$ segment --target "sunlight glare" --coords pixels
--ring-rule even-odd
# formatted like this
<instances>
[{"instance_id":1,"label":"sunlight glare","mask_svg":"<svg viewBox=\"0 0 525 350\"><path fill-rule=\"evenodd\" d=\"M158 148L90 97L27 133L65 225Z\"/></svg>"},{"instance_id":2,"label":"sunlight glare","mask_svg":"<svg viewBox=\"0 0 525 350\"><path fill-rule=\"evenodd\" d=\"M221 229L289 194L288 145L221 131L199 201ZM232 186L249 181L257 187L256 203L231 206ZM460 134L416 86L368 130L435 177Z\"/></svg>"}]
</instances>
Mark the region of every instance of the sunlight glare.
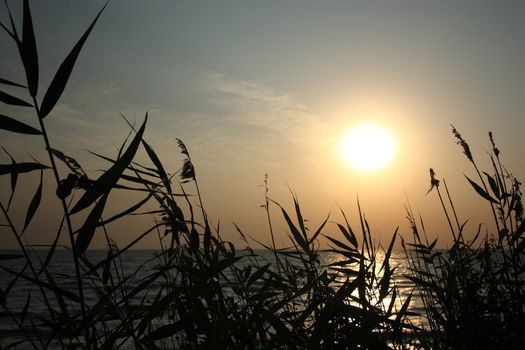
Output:
<instances>
[{"instance_id":1,"label":"sunlight glare","mask_svg":"<svg viewBox=\"0 0 525 350\"><path fill-rule=\"evenodd\" d=\"M361 171L367 172L377 170L385 167L393 158L395 151L395 141L387 130L375 124L361 124L353 128L342 137L340 148L341 154L344 160L352 167Z\"/></svg>"}]
</instances>

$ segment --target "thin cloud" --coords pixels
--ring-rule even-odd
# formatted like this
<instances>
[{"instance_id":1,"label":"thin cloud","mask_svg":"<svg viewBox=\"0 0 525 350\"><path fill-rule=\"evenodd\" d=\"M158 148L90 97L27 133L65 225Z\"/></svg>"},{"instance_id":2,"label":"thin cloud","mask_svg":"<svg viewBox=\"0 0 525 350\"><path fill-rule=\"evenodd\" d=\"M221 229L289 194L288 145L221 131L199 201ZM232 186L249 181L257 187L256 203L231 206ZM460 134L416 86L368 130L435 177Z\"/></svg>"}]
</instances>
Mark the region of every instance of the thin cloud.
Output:
<instances>
[{"instance_id":1,"label":"thin cloud","mask_svg":"<svg viewBox=\"0 0 525 350\"><path fill-rule=\"evenodd\" d=\"M279 137L286 137L289 141L298 142L306 137L315 129L319 130L319 117L309 109L305 104L300 102L296 96L278 90L263 84L251 81L230 78L222 74L208 71L205 75L207 85L213 93L212 102L229 110L230 114L225 117L225 121L253 126L259 128L266 129Z\"/></svg>"}]
</instances>

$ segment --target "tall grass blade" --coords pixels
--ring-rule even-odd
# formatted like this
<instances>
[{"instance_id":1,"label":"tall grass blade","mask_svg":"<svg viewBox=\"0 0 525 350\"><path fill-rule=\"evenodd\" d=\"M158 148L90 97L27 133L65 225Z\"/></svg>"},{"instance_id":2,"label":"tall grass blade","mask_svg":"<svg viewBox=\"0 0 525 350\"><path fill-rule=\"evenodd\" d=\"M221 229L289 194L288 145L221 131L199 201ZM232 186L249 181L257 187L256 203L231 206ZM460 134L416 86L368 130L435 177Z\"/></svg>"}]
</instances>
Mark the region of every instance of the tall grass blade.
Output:
<instances>
[{"instance_id":1,"label":"tall grass blade","mask_svg":"<svg viewBox=\"0 0 525 350\"><path fill-rule=\"evenodd\" d=\"M40 111L39 118L44 119L51 111L59 99L63 92L81 50L84 44L101 14L109 2L108 0L96 16L86 31L73 48L66 58L61 64L45 94L42 103Z\"/></svg>"},{"instance_id":2,"label":"tall grass blade","mask_svg":"<svg viewBox=\"0 0 525 350\"><path fill-rule=\"evenodd\" d=\"M23 24L21 52L20 53L26 73L28 88L31 96L35 97L38 89L39 73L39 67L37 50L32 18L28 0L23 0Z\"/></svg>"},{"instance_id":3,"label":"tall grass blade","mask_svg":"<svg viewBox=\"0 0 525 350\"><path fill-rule=\"evenodd\" d=\"M350 225L346 216L346 215L342 209L341 208L341 213L345 221L346 227L346 229L341 225L338 224L338 226L341 231L345 237L353 246L357 248L358 245L357 238Z\"/></svg>"},{"instance_id":4,"label":"tall grass blade","mask_svg":"<svg viewBox=\"0 0 525 350\"><path fill-rule=\"evenodd\" d=\"M5 32L9 34L13 40L17 41L17 37L8 29L6 25L5 25L1 22L0 21L0 26Z\"/></svg>"},{"instance_id":5,"label":"tall grass blade","mask_svg":"<svg viewBox=\"0 0 525 350\"><path fill-rule=\"evenodd\" d=\"M388 265L391 255L398 232L398 228L396 228L396 229L393 236L386 253L385 256L383 263L383 268L387 263Z\"/></svg>"},{"instance_id":6,"label":"tall grass blade","mask_svg":"<svg viewBox=\"0 0 525 350\"><path fill-rule=\"evenodd\" d=\"M98 224L98 226L105 225L106 225L114 221L133 213L134 212L140 208L146 203L148 202L153 195L152 193L149 193L148 196L136 204L125 210L109 218Z\"/></svg>"},{"instance_id":7,"label":"tall grass blade","mask_svg":"<svg viewBox=\"0 0 525 350\"><path fill-rule=\"evenodd\" d=\"M114 165L99 177L79 200L70 212L72 214L76 213L92 204L96 199L110 191L114 187L121 175L131 162L138 148L144 132L148 116L146 115L144 122L125 152L114 164Z\"/></svg>"},{"instance_id":8,"label":"tall grass blade","mask_svg":"<svg viewBox=\"0 0 525 350\"><path fill-rule=\"evenodd\" d=\"M27 86L11 81L6 79L0 78L0 84L8 85L23 88L27 88Z\"/></svg>"},{"instance_id":9,"label":"tall grass blade","mask_svg":"<svg viewBox=\"0 0 525 350\"><path fill-rule=\"evenodd\" d=\"M24 232L30 223L36 212L41 202L42 197L43 177L43 172L41 169L40 176L40 182L27 210L26 216L22 233Z\"/></svg>"},{"instance_id":10,"label":"tall grass blade","mask_svg":"<svg viewBox=\"0 0 525 350\"><path fill-rule=\"evenodd\" d=\"M153 189L155 189L159 184L155 182L144 179L144 178L122 174L121 177L122 180L124 180L128 181L145 185L146 187L149 186Z\"/></svg>"},{"instance_id":11,"label":"tall grass blade","mask_svg":"<svg viewBox=\"0 0 525 350\"><path fill-rule=\"evenodd\" d=\"M74 248L77 256L82 255L88 247L94 235L98 222L101 217L103 211L107 200L108 194L105 194L97 203L88 216L82 227L79 229Z\"/></svg>"},{"instance_id":12,"label":"tall grass blade","mask_svg":"<svg viewBox=\"0 0 525 350\"><path fill-rule=\"evenodd\" d=\"M157 171L162 181L168 192L169 193L173 192L172 191L170 181L166 172L161 162L153 149L146 141L142 140L142 142L146 151L152 162L153 162L157 169Z\"/></svg>"},{"instance_id":13,"label":"tall grass blade","mask_svg":"<svg viewBox=\"0 0 525 350\"><path fill-rule=\"evenodd\" d=\"M19 98L13 96L2 91L0 91L0 101L5 103L11 105L26 107L33 107L33 105Z\"/></svg>"},{"instance_id":14,"label":"tall grass blade","mask_svg":"<svg viewBox=\"0 0 525 350\"><path fill-rule=\"evenodd\" d=\"M33 171L38 170L48 169L49 167L43 164L34 162L23 162L25 163L4 164L0 164L0 175L10 174L17 173L15 174L25 173Z\"/></svg>"},{"instance_id":15,"label":"tall grass blade","mask_svg":"<svg viewBox=\"0 0 525 350\"><path fill-rule=\"evenodd\" d=\"M411 292L406 299L396 317L395 321L397 324L401 324L401 321L403 317L404 317L408 310L413 293L414 292Z\"/></svg>"},{"instance_id":16,"label":"tall grass blade","mask_svg":"<svg viewBox=\"0 0 525 350\"><path fill-rule=\"evenodd\" d=\"M151 172L144 171L140 169L134 168L133 168L130 166L129 165L127 169L132 170L137 173L155 178L159 178L158 174ZM110 158L94 152L90 151L87 151L91 154L97 157L107 161L114 164L116 161ZM134 162L133 165L135 165Z\"/></svg>"},{"instance_id":17,"label":"tall grass blade","mask_svg":"<svg viewBox=\"0 0 525 350\"><path fill-rule=\"evenodd\" d=\"M46 256L46 258L39 272L40 275L44 269L45 270L51 261L55 252L64 224L66 216L64 214L63 216L53 242L50 247Z\"/></svg>"},{"instance_id":18,"label":"tall grass blade","mask_svg":"<svg viewBox=\"0 0 525 350\"><path fill-rule=\"evenodd\" d=\"M466 176L465 175L466 178L478 194L487 200L493 203L498 204L500 203L493 198L480 186L475 182Z\"/></svg>"},{"instance_id":19,"label":"tall grass blade","mask_svg":"<svg viewBox=\"0 0 525 350\"><path fill-rule=\"evenodd\" d=\"M283 207L280 207L283 215L295 240L304 251L306 252L310 251L307 243L304 239L302 235L299 231L294 224L286 211Z\"/></svg>"},{"instance_id":20,"label":"tall grass blade","mask_svg":"<svg viewBox=\"0 0 525 350\"><path fill-rule=\"evenodd\" d=\"M340 241L329 236L324 235L326 238L336 246L344 250L344 251L351 252L355 251L355 249L345 244Z\"/></svg>"},{"instance_id":21,"label":"tall grass blade","mask_svg":"<svg viewBox=\"0 0 525 350\"><path fill-rule=\"evenodd\" d=\"M8 201L7 210L9 210L15 191L17 183L18 177L18 173L14 172L12 172L10 177L11 193ZM9 152L2 146L0 146L4 152L8 155L11 160L13 166L14 164L15 166L16 162Z\"/></svg>"},{"instance_id":22,"label":"tall grass blade","mask_svg":"<svg viewBox=\"0 0 525 350\"><path fill-rule=\"evenodd\" d=\"M501 192L497 182L493 177L488 174L489 173L484 172L484 173L486 176L489 183L491 189L496 198L501 199Z\"/></svg>"},{"instance_id":23,"label":"tall grass blade","mask_svg":"<svg viewBox=\"0 0 525 350\"><path fill-rule=\"evenodd\" d=\"M307 234L305 226L304 221L300 208L298 201L298 200L295 195L293 197L295 210L296 212L297 220L305 241L307 242L308 240Z\"/></svg>"},{"instance_id":24,"label":"tall grass blade","mask_svg":"<svg viewBox=\"0 0 525 350\"><path fill-rule=\"evenodd\" d=\"M27 297L26 302L23 309L21 313L20 320L20 324L23 324L27 314L30 303L31 297L31 293L29 293Z\"/></svg>"},{"instance_id":25,"label":"tall grass blade","mask_svg":"<svg viewBox=\"0 0 525 350\"><path fill-rule=\"evenodd\" d=\"M21 43L15 24L13 19L12 14L8 5L7 0L4 0L4 3L6 7L8 14L11 26L11 31L8 31L6 27L3 24L2 27L10 34L17 44L17 45L21 45Z\"/></svg>"},{"instance_id":26,"label":"tall grass blade","mask_svg":"<svg viewBox=\"0 0 525 350\"><path fill-rule=\"evenodd\" d=\"M321 233L322 230L328 221L329 217L329 215L328 215L321 225L318 228L309 240L308 243L308 244L312 244L317 238Z\"/></svg>"},{"instance_id":27,"label":"tall grass blade","mask_svg":"<svg viewBox=\"0 0 525 350\"><path fill-rule=\"evenodd\" d=\"M25 255L14 254L2 253L4 254L0 254L0 261L5 260L9 260L23 258L24 256Z\"/></svg>"},{"instance_id":28,"label":"tall grass blade","mask_svg":"<svg viewBox=\"0 0 525 350\"><path fill-rule=\"evenodd\" d=\"M33 127L7 116L0 114L0 129L1 129L18 133L27 134L37 135L43 133L40 131Z\"/></svg>"},{"instance_id":29,"label":"tall grass blade","mask_svg":"<svg viewBox=\"0 0 525 350\"><path fill-rule=\"evenodd\" d=\"M343 235L347 240L350 243L355 247L357 248L358 243L357 242L356 236L353 233L351 229L349 230L342 225L338 223L336 224Z\"/></svg>"},{"instance_id":30,"label":"tall grass blade","mask_svg":"<svg viewBox=\"0 0 525 350\"><path fill-rule=\"evenodd\" d=\"M111 258L113 254L113 250L111 246L110 245L107 256L106 258L107 262L104 266L102 276L102 281L105 286L106 286L109 280L111 273L110 275L111 263Z\"/></svg>"}]
</instances>

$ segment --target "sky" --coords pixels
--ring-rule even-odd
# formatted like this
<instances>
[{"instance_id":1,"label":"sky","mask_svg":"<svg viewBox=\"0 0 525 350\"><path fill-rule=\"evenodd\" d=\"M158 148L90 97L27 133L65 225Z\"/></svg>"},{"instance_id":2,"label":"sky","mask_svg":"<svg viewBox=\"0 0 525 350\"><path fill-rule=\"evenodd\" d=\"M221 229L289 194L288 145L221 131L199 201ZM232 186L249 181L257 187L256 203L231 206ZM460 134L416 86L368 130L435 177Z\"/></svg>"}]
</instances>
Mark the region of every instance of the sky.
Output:
<instances>
[{"instance_id":1,"label":"sky","mask_svg":"<svg viewBox=\"0 0 525 350\"><path fill-rule=\"evenodd\" d=\"M428 172L431 167L446 180L462 221L469 220L468 232L475 232L479 223L492 227L489 207L480 201L464 177L476 175L452 136L450 123L455 125L469 143L479 164L486 167L490 147L487 131L493 132L504 163L519 179L524 173L522 132L525 128L525 40L525 3L521 1L167 1L112 0L102 14L81 53L67 87L54 111L46 119L53 146L78 159L93 178L106 165L85 150L114 156L129 131L120 113L140 123L148 111L149 119L145 136L172 174L180 168L183 162L175 138L184 140L192 156L207 213L214 224L220 223L221 237L242 245L232 223L263 242L269 242L264 209L264 177L268 174L269 196L293 211L292 191L297 196L312 231L330 214L331 221L341 221L340 208L348 214L352 225L358 228L357 198L378 242L387 243L397 226L405 237L410 236L405 207L409 204L424 220L428 233L445 247L451 241L436 193L427 194L430 184ZM57 68L105 2L101 1L30 1L40 61L40 80L39 101ZM373 122L387 129L397 143L395 156L385 168L367 174L347 166L340 153L340 141L348 130L362 122ZM45 201L22 239L27 243L46 244L53 238L60 218L51 177L44 184ZM0 142L18 161L47 160L39 138L0 131ZM0 32L0 77L23 82L25 78L16 48L5 32ZM25 211L38 183L34 176L22 175L11 212L17 225L23 225ZM152 217L132 218L126 223L109 227L112 238L122 246L136 237L142 227L152 225ZM2 104L2 113L36 126L35 116L26 110ZM113 192L106 216L118 211L139 199ZM279 245L289 244L280 212L272 209ZM6 203L9 192L9 178L0 178L0 201ZM1 247L13 247L17 244L6 229L0 237ZM158 245L156 237L147 237L140 247L153 248ZM91 248L104 247L103 235L97 233ZM8 1L18 21L21 12L17 1ZM6 8L1 6L0 21L8 24ZM333 224L325 232L336 236L337 229ZM0 163L9 163L9 158L2 153ZM184 189L196 193L190 183ZM15 95L21 91L4 88Z\"/></svg>"}]
</instances>

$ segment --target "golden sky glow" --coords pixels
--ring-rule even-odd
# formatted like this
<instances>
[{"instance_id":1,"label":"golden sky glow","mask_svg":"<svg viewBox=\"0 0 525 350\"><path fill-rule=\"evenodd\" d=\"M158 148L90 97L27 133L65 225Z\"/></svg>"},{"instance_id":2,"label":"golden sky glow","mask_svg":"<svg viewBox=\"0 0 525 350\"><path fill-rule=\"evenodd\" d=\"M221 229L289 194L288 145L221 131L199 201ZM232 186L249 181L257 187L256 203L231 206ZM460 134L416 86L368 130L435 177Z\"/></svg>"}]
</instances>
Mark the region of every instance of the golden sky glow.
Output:
<instances>
[{"instance_id":1,"label":"golden sky glow","mask_svg":"<svg viewBox=\"0 0 525 350\"><path fill-rule=\"evenodd\" d=\"M174 138L182 139L190 151L197 172L206 209L211 222L221 222L222 238L240 243L234 223L265 243L268 236L266 217L260 205L264 202L263 175L269 174L269 196L285 206L292 204L289 187L296 193L312 228L330 212L336 222L339 207L351 215L356 212L357 195L376 235L389 241L394 228L407 231L405 207L408 198L415 211L422 213L430 235L439 235L447 226L434 193L429 193L428 168L433 167L440 178L446 178L461 219L470 219L475 230L490 209L476 207L476 194L463 177L474 171L451 136L450 124L454 124L468 141L478 161L483 162L488 148L487 131L493 131L505 165L518 177L525 173L522 147L518 145L525 127L525 85L523 25L525 21L525 2L517 0L503 2L485 1L335 1L317 2L287 1L243 2L226 0L214 2L112 0L87 41L62 98L47 120L53 147L78 160L90 177L95 178L109 165L84 150L114 158L129 131L119 114L139 123L147 111L150 119L144 137L155 150L171 175L183 164ZM57 68L106 1L50 0L30 2L39 51L41 88L36 99L40 101ZM58 202L50 201L37 214L24 236L28 243L43 244L52 240L60 222ZM36 160L47 163L41 139L0 131L0 142L18 162ZM0 78L21 82L26 80L17 49L5 31L0 30ZM39 180L23 174L12 207L21 224ZM122 245L134 239L135 226L151 226L151 217L133 217L133 224L109 226L113 239ZM141 193L127 195L115 190L104 214L114 215L140 200ZM34 126L37 122L27 109L16 109L3 104L0 113ZM282 246L290 243L280 211L274 212L277 240ZM11 183L8 175L0 180L0 201L8 202ZM0 236L0 247L17 246L8 234ZM53 199L56 186L49 178L43 187ZM359 126L370 121L384 131L361 130ZM106 247L104 235L95 235L93 247ZM157 247L156 237L148 238L143 247ZM10 158L0 150L0 164L10 164ZM196 195L190 182L183 185L187 194ZM6 11L0 11L0 21L10 23ZM13 6L16 20L21 18L20 6ZM144 152L138 154L147 166L149 159ZM21 94L15 87L5 93ZM59 243L68 245L65 235Z\"/></svg>"}]
</instances>

